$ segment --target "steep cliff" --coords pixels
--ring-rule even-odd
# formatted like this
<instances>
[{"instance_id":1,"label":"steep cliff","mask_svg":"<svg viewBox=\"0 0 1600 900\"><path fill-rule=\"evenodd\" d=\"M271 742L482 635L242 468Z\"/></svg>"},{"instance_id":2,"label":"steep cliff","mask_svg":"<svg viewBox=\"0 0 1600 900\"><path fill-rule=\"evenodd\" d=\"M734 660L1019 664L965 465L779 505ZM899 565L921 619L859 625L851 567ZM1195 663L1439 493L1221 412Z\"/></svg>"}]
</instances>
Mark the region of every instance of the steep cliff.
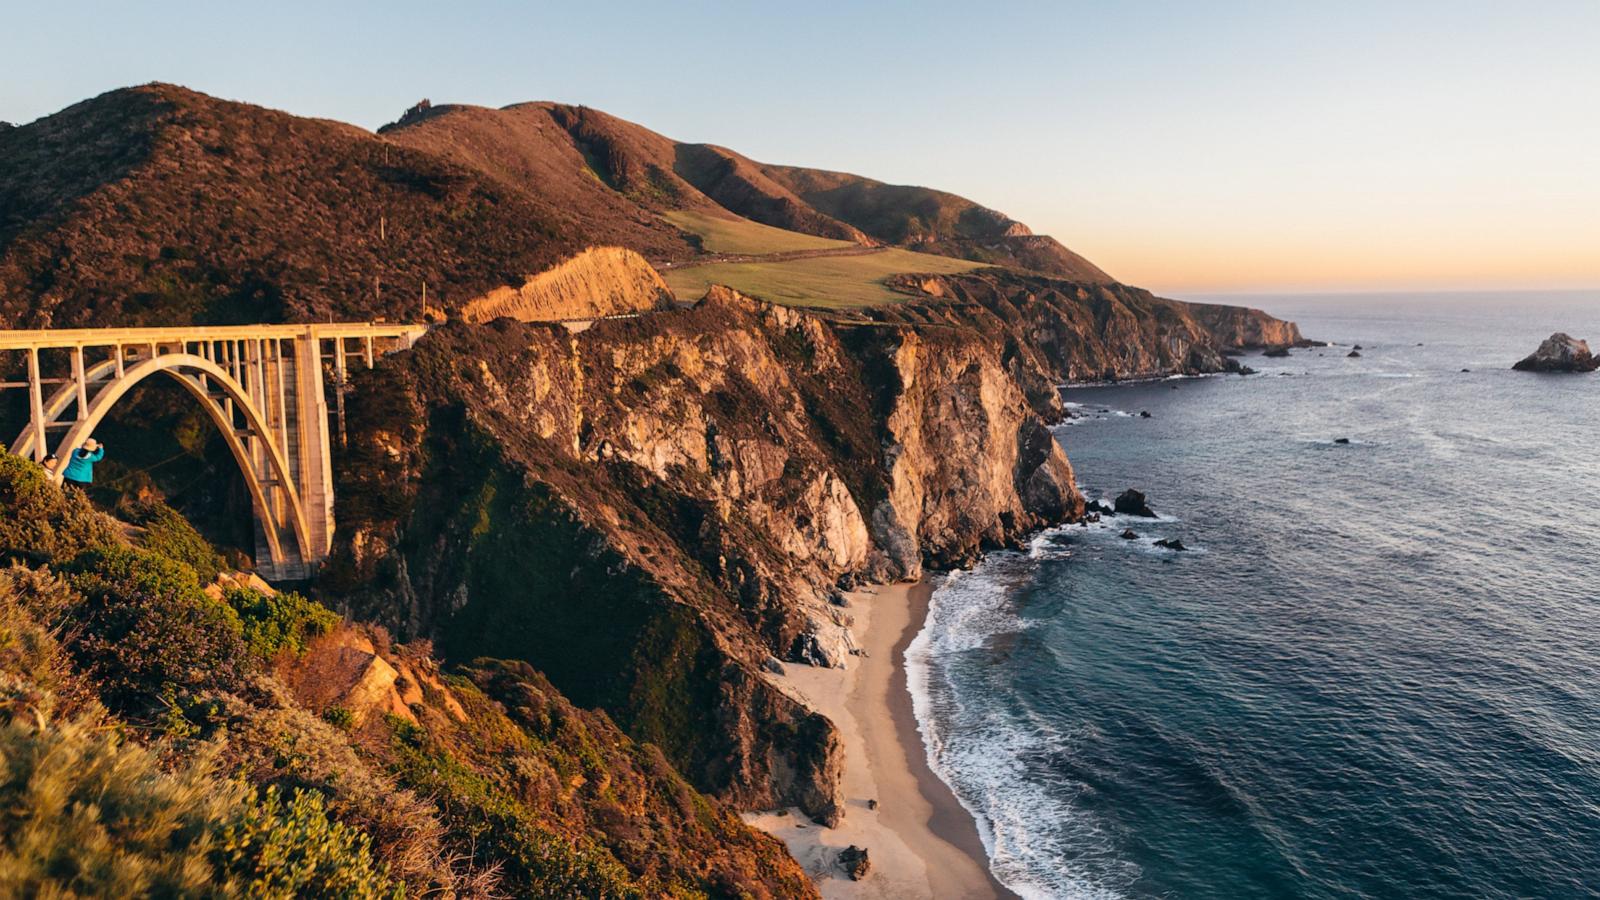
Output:
<instances>
[{"instance_id":1,"label":"steep cliff","mask_svg":"<svg viewBox=\"0 0 1600 900\"><path fill-rule=\"evenodd\" d=\"M993 268L963 275L897 276L892 285L922 299L869 312L872 318L885 321L951 325L992 335L1004 341L1005 355L1014 376L1040 403L1052 403L1054 385L1075 382L1106 381L1234 371L1240 368L1225 352L1249 348L1294 346L1306 343L1296 326L1253 309L1189 303L1156 297L1147 291L1118 284L1085 284Z\"/></svg>"},{"instance_id":2,"label":"steep cliff","mask_svg":"<svg viewBox=\"0 0 1600 900\"><path fill-rule=\"evenodd\" d=\"M328 583L357 614L386 622L404 635L434 635L448 656L491 655L528 660L578 705L603 707L633 738L657 744L697 785L743 807L796 804L825 821L837 818L840 750L832 725L768 686L757 671L769 654L837 666L849 658L848 614L830 602L840 579L913 577L927 564L955 565L1082 511L1067 460L1004 367L999 346L977 334L903 326L835 324L718 289L692 309L600 323L582 334L506 321L437 329L411 353L392 358L358 383L351 416L352 446L339 475L339 549Z\"/></svg>"}]
</instances>

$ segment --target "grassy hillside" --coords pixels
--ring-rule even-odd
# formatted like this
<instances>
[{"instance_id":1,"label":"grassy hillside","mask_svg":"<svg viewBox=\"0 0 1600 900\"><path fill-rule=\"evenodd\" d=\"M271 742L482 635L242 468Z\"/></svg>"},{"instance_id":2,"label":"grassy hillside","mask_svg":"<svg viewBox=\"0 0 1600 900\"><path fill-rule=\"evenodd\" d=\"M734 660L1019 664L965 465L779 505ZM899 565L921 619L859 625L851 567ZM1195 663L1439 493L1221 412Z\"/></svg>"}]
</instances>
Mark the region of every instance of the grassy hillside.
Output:
<instances>
[{"instance_id":1,"label":"grassy hillside","mask_svg":"<svg viewBox=\"0 0 1600 900\"><path fill-rule=\"evenodd\" d=\"M849 247L854 245L848 241L823 238L762 224L745 219L715 215L693 210L676 210L664 213L662 217L677 227L699 237L703 251L720 254L758 255Z\"/></svg>"},{"instance_id":2,"label":"grassy hillside","mask_svg":"<svg viewBox=\"0 0 1600 900\"><path fill-rule=\"evenodd\" d=\"M854 308L898 303L906 297L885 284L885 278L906 273L955 274L981 268L980 263L895 249L873 250L856 255L814 257L780 261L710 264L682 267L663 274L677 296L684 299L701 297L712 284L724 284L750 296L785 305L830 308Z\"/></svg>"}]
</instances>

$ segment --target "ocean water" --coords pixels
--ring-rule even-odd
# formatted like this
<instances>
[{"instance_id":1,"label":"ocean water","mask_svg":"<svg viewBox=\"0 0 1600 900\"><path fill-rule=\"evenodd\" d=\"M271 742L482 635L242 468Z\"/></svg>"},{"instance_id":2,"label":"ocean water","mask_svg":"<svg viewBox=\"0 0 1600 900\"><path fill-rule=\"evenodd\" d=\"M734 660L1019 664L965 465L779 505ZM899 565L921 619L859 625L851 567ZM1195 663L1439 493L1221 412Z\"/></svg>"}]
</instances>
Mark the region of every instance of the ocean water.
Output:
<instances>
[{"instance_id":1,"label":"ocean water","mask_svg":"<svg viewBox=\"0 0 1600 900\"><path fill-rule=\"evenodd\" d=\"M1600 896L1600 377L1521 374L1508 367L1556 329L1600 340L1600 290L1595 293L1252 298L1246 302L1300 322L1305 335L1345 346L1296 351L1288 360L1246 357L1262 374L1067 390L1081 418L1057 430L1088 496L1110 499L1129 485L1145 490L1160 520L1122 518L1040 534L1026 553L1000 553L938 585L928 623L907 653L914 696L931 762L978 820L998 878L1026 897L1326 898L1565 897ZM1154 549L1155 537L1179 537L1192 552Z\"/></svg>"}]
</instances>

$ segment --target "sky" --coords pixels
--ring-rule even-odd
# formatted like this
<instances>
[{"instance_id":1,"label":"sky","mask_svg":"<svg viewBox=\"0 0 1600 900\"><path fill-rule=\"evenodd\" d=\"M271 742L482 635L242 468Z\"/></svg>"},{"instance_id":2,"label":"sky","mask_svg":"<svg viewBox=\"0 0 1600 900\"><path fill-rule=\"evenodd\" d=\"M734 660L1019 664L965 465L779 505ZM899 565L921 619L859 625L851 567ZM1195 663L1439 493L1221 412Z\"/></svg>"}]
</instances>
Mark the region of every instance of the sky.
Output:
<instances>
[{"instance_id":1,"label":"sky","mask_svg":"<svg viewBox=\"0 0 1600 900\"><path fill-rule=\"evenodd\" d=\"M496 106L537 99L587 104L682 140L718 143L762 161L827 168L957 192L1054 236L1124 281L1167 293L1368 290L1600 288L1600 0L1256 2L855 3L411 2L133 3L0 1L0 121L27 122L109 89L158 79L212 94L376 129L419 99Z\"/></svg>"}]
</instances>

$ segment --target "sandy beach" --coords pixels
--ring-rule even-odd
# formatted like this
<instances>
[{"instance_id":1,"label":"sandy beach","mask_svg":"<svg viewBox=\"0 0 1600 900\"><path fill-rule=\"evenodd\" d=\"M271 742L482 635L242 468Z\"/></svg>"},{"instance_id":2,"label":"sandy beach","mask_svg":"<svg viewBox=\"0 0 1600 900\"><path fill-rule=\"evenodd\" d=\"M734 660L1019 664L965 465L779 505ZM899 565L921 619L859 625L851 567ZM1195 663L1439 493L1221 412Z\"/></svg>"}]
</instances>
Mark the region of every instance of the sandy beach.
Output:
<instances>
[{"instance_id":1,"label":"sandy beach","mask_svg":"<svg viewBox=\"0 0 1600 900\"><path fill-rule=\"evenodd\" d=\"M986 855L974 822L942 781L929 769L906 683L903 654L925 619L932 586L925 582L867 587L849 594L856 642L868 655L852 657L850 667L841 671L785 663L785 676L769 676L773 682L827 716L839 728L846 750L843 784L846 806L844 821L835 829L821 827L797 811L746 815L750 823L781 838L815 880L824 898L972 898L1015 897L989 875ZM852 845L868 849L872 870L862 881L852 881L834 862L839 851Z\"/></svg>"}]
</instances>

